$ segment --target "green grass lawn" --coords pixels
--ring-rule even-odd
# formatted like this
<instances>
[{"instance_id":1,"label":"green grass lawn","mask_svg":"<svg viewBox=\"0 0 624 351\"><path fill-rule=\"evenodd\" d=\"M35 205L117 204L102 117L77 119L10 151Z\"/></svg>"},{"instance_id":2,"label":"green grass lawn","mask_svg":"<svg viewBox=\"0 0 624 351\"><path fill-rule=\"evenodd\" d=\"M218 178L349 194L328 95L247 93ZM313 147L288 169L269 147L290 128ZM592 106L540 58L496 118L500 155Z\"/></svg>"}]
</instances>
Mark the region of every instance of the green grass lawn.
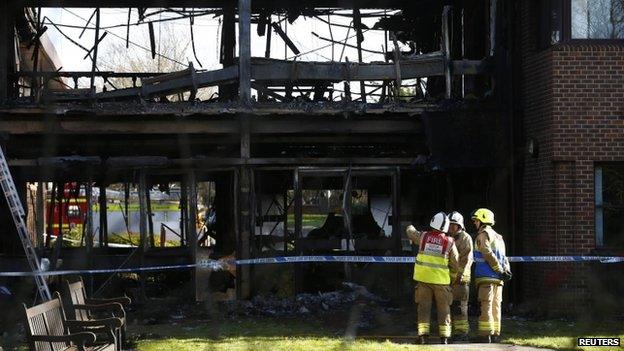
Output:
<instances>
[{"instance_id":1,"label":"green grass lawn","mask_svg":"<svg viewBox=\"0 0 624 351\"><path fill-rule=\"evenodd\" d=\"M324 224L327 217L327 214L303 214L302 219L302 225L304 226L317 228L322 226ZM294 214L290 214L289 213L288 218L289 225L293 223L294 223Z\"/></svg>"},{"instance_id":2,"label":"green grass lawn","mask_svg":"<svg viewBox=\"0 0 624 351\"><path fill-rule=\"evenodd\" d=\"M444 350L444 348L425 347L418 345L401 344L388 341L377 341L361 340L349 341L334 332L327 330L320 322L297 319L275 320L263 318L257 320L247 319L239 321L227 320L179 325L157 325L134 327L130 326L129 330L131 334L142 334L147 338L138 340L136 344L138 350L142 351L201 350L211 350L218 351L233 350L318 351L332 350L349 351L379 351L419 350L423 351Z\"/></svg>"},{"instance_id":3,"label":"green grass lawn","mask_svg":"<svg viewBox=\"0 0 624 351\"><path fill-rule=\"evenodd\" d=\"M356 340L351 342L345 341L340 338L314 337L234 337L215 340L210 340L203 338L178 340L180 339L171 339L140 342L137 350L161 351L179 350L183 351L200 350L231 351L241 350L249 351L253 350L296 351L323 351L330 350L353 351L381 351L418 350L426 351L429 350L444 350L444 348L425 347L418 345L399 344L388 341L381 342L373 341Z\"/></svg>"},{"instance_id":4,"label":"green grass lawn","mask_svg":"<svg viewBox=\"0 0 624 351\"><path fill-rule=\"evenodd\" d=\"M139 339L136 343L137 349L142 351L199 350L269 350L302 351L329 350L352 351L442 350L446 348L416 345L412 343L399 343L386 340L382 341L362 340L347 341L342 335L342 331L330 330L322 322L312 319L308 320L300 318L282 319L261 318L255 319L248 317L241 320L224 319L219 321L194 322L183 322L177 325L163 324L144 326L130 326L129 331L135 338L140 335ZM587 350L614 349L601 347L576 347L577 337L618 337L624 342L624 328L616 323L581 323L556 320L546 321L535 321L506 319L503 326L504 342L519 345L549 348L559 350Z\"/></svg>"},{"instance_id":5,"label":"green grass lawn","mask_svg":"<svg viewBox=\"0 0 624 351\"><path fill-rule=\"evenodd\" d=\"M588 322L575 322L558 320L542 321L537 322L533 321L511 320L506 320L503 326L504 342L519 345L531 346L549 348L560 350L613 350L616 348L610 347L577 347L577 338L582 337L619 337L622 343L624 340L624 323L615 321L594 323ZM624 347L620 346L618 350L624 350Z\"/></svg>"}]
</instances>

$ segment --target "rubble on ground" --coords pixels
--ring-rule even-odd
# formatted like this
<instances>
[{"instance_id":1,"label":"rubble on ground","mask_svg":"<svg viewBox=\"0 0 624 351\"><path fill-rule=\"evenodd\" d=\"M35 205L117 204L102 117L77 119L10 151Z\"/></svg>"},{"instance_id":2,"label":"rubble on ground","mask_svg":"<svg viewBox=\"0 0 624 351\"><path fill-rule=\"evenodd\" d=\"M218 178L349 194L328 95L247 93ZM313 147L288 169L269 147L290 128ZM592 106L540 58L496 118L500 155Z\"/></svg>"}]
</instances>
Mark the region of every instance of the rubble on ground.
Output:
<instances>
[{"instance_id":1,"label":"rubble on ground","mask_svg":"<svg viewBox=\"0 0 624 351\"><path fill-rule=\"evenodd\" d=\"M343 282L343 290L313 294L305 293L286 298L278 298L272 295L256 296L248 301L231 301L225 302L223 306L226 310L228 314L235 315L258 316L286 316L331 313L340 310L347 310L357 304L361 304L369 306L382 306L388 303L388 300L378 296L368 291L365 287L349 282Z\"/></svg>"}]
</instances>

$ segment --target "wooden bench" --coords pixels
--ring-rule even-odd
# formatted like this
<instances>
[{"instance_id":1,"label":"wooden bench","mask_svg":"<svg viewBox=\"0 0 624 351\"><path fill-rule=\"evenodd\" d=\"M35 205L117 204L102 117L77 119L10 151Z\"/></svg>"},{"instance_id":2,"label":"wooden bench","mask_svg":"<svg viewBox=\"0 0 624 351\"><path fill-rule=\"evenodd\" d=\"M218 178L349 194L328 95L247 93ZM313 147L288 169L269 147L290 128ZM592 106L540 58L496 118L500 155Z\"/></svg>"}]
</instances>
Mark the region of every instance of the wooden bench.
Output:
<instances>
[{"instance_id":1,"label":"wooden bench","mask_svg":"<svg viewBox=\"0 0 624 351\"><path fill-rule=\"evenodd\" d=\"M129 306L131 302L130 298L126 296L116 298L100 299L88 298L86 292L82 278L79 278L79 280L71 283L66 279L64 285L68 303L66 307L72 318L82 321L89 321L97 319L97 315L108 317L115 317L120 319L122 324L116 331L118 346L118 350L121 350L125 339L126 331L126 316L124 306Z\"/></svg>"},{"instance_id":2,"label":"wooden bench","mask_svg":"<svg viewBox=\"0 0 624 351\"><path fill-rule=\"evenodd\" d=\"M59 293L55 293L53 299L30 308L24 304L27 330L27 338L30 350L37 351L85 350L92 351L115 351L116 343L114 330L122 325L118 318L111 318L100 320L86 321L67 320ZM105 331L111 338L110 342L96 344L97 339L95 333Z\"/></svg>"}]
</instances>

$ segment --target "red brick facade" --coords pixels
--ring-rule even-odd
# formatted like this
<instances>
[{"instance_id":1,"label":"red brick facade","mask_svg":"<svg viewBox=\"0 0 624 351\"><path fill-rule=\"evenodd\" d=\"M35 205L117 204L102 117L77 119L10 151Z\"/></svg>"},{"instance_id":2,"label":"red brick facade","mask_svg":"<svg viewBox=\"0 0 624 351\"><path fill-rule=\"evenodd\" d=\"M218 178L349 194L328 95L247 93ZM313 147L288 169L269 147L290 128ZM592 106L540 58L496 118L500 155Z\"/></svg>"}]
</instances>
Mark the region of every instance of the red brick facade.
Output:
<instances>
[{"instance_id":1,"label":"red brick facade","mask_svg":"<svg viewBox=\"0 0 624 351\"><path fill-rule=\"evenodd\" d=\"M521 1L518 42L521 53L521 103L524 139L533 140L540 150L536 158L525 153L522 178L523 184L523 255L576 255L596 253L594 207L594 164L600 162L624 161L624 43L601 43L582 41L558 44L545 49L538 49L536 15L530 1ZM596 265L543 263L523 266L524 300L531 302L537 310L555 314L581 312L595 303L594 293L597 283L590 272L594 272Z\"/></svg>"}]
</instances>

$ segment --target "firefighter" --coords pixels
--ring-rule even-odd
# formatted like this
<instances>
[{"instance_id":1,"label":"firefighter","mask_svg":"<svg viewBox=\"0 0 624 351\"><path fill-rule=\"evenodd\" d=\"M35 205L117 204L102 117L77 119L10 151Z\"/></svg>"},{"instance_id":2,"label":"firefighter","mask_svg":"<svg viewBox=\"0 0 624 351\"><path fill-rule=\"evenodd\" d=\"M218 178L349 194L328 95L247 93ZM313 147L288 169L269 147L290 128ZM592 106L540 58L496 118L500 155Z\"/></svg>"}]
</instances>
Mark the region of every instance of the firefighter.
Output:
<instances>
[{"instance_id":1,"label":"firefighter","mask_svg":"<svg viewBox=\"0 0 624 351\"><path fill-rule=\"evenodd\" d=\"M475 262L475 280L481 309L478 324L478 334L481 340L487 343L499 341L501 326L501 311L502 293L504 282L512 278L509 262L506 256L505 244L502 237L491 227L495 224L494 214L490 209L480 208L473 212L471 217L478 232L475 242L474 258Z\"/></svg>"},{"instance_id":2,"label":"firefighter","mask_svg":"<svg viewBox=\"0 0 624 351\"><path fill-rule=\"evenodd\" d=\"M418 333L421 343L425 344L430 333L430 317L432 300L435 300L438 316L438 326L441 343L447 344L451 334L451 326L450 305L452 301L452 294L450 284L455 278L457 270L457 258L458 254L452 238L446 235L449 225L449 220L445 213L439 212L431 219L430 226L433 230L420 233L411 224L407 229L407 235L414 244L420 246L416 259L413 278L417 283L415 294L415 301L418 305Z\"/></svg>"},{"instance_id":3,"label":"firefighter","mask_svg":"<svg viewBox=\"0 0 624 351\"><path fill-rule=\"evenodd\" d=\"M471 268L473 261L473 244L472 239L465 229L463 216L458 212L454 211L449 214L449 234L453 237L458 253L458 270L457 275L451 286L453 297L453 301L451 305L453 332L453 339L456 341L468 341L469 326L467 313L468 311L469 287L471 276Z\"/></svg>"}]
</instances>

